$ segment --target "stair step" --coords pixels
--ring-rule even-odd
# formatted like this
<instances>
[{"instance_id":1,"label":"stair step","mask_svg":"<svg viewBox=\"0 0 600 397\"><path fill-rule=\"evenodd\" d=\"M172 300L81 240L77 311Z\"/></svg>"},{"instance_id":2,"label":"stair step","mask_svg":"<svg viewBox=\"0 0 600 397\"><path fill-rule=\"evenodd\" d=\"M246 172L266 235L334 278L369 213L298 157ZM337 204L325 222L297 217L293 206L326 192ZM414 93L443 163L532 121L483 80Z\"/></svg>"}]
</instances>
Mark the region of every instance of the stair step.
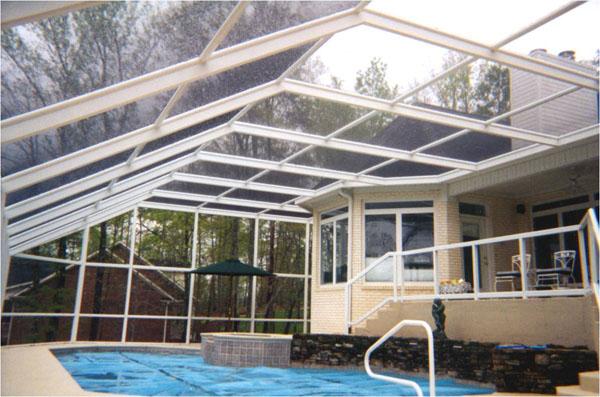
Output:
<instances>
[{"instance_id":1,"label":"stair step","mask_svg":"<svg viewBox=\"0 0 600 397\"><path fill-rule=\"evenodd\" d=\"M591 371L589 372L585 372L579 373L579 383L581 388L586 391L596 393L596 394L600 393L600 371Z\"/></svg>"},{"instance_id":2,"label":"stair step","mask_svg":"<svg viewBox=\"0 0 600 397\"><path fill-rule=\"evenodd\" d=\"M563 396L591 396L595 395L591 392L583 389L578 385L575 385L571 386L557 386L556 389L556 395Z\"/></svg>"}]
</instances>

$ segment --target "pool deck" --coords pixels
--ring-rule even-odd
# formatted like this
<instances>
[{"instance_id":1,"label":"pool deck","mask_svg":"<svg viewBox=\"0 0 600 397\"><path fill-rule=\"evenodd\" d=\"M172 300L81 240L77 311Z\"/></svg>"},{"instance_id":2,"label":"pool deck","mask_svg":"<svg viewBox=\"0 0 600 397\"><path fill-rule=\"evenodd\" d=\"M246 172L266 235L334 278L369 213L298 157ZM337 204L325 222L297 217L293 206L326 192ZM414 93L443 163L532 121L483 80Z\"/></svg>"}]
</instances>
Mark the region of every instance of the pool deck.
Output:
<instances>
[{"instance_id":1,"label":"pool deck","mask_svg":"<svg viewBox=\"0 0 600 397\"><path fill-rule=\"evenodd\" d=\"M0 395L7 396L111 396L106 393L96 393L83 390L60 363L50 350L54 348L69 348L103 346L125 346L129 347L136 346L199 350L199 344L137 343L130 342L126 343L108 342L64 342L60 343L52 343L4 346L0 348L1 368L1 384ZM516 396L516 393L493 393L499 396ZM521 396L536 396L533 394L517 394Z\"/></svg>"}]
</instances>

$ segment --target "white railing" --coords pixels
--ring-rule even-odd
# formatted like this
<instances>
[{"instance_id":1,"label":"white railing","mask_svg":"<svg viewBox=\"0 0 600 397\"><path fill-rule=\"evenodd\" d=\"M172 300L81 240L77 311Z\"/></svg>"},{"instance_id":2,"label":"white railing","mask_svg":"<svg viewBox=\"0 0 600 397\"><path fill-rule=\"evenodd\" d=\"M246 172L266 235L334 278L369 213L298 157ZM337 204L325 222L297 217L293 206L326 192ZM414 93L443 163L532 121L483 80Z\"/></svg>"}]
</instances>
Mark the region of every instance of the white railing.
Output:
<instances>
[{"instance_id":1,"label":"white railing","mask_svg":"<svg viewBox=\"0 0 600 397\"><path fill-rule=\"evenodd\" d=\"M375 350L393 336L401 329L406 326L422 327L426 330L428 342L429 396L435 397L435 364L433 338L432 330L427 322L419 320L402 320L374 343L373 345L369 347L365 354L364 361L365 369L368 375L373 378L406 386L413 388L419 397L423 396L422 390L418 383L410 380L399 378L378 374L373 372L370 366L370 357L373 351Z\"/></svg>"},{"instance_id":2,"label":"white railing","mask_svg":"<svg viewBox=\"0 0 600 397\"><path fill-rule=\"evenodd\" d=\"M347 282L345 286L345 316L346 332L352 327L364 321L390 302L405 301L432 300L441 297L445 299L471 299L518 298L564 296L580 296L593 293L600 307L599 261L598 256L600 249L600 234L598 228L598 223L593 209L589 209L579 224L543 230L437 246L407 251L389 252L376 260ZM518 241L518 254L521 258L520 263L526 263L527 248L525 240L546 236L577 232L580 261L580 267L582 283L581 288L566 287L566 288L542 290L529 290L528 278L532 271L520 266L520 291L481 291L479 284L480 277L479 268L479 246ZM391 257L393 261L392 294L381 301L365 313L358 316L353 316L352 309L352 286L364 277L376 267L381 265ZM471 247L472 260L473 292L446 294L440 295L440 283L438 257L440 252ZM433 273L433 294L415 294L407 295L405 290L404 269L404 260L406 256L432 253Z\"/></svg>"}]
</instances>

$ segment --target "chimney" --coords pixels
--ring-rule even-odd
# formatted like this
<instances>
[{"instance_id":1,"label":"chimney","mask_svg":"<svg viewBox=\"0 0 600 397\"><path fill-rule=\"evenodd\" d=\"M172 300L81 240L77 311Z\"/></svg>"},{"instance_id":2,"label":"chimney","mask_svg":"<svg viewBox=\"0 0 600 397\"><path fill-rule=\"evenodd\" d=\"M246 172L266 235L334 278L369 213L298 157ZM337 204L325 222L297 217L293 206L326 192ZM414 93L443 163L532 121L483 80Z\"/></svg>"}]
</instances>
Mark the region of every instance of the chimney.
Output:
<instances>
[{"instance_id":1,"label":"chimney","mask_svg":"<svg viewBox=\"0 0 600 397\"><path fill-rule=\"evenodd\" d=\"M571 50L566 50L561 52L557 55L560 57L574 61L575 59L575 51Z\"/></svg>"}]
</instances>

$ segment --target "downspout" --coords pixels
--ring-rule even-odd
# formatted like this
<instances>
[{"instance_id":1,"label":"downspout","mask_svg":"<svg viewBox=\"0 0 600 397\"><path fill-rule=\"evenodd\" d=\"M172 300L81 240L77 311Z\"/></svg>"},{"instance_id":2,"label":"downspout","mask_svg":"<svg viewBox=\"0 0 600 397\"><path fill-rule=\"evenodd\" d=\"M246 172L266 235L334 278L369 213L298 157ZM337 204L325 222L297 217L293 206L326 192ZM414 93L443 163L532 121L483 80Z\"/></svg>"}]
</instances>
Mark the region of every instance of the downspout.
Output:
<instances>
[{"instance_id":1,"label":"downspout","mask_svg":"<svg viewBox=\"0 0 600 397\"><path fill-rule=\"evenodd\" d=\"M338 193L342 197L348 199L348 251L347 280L350 280L352 277L352 270L353 232L353 196L341 189ZM344 328L345 334L351 333L351 327L348 326L352 318L352 300L351 285L349 285L347 281L345 288L345 300L347 304L344 309L345 313L344 320Z\"/></svg>"}]
</instances>

